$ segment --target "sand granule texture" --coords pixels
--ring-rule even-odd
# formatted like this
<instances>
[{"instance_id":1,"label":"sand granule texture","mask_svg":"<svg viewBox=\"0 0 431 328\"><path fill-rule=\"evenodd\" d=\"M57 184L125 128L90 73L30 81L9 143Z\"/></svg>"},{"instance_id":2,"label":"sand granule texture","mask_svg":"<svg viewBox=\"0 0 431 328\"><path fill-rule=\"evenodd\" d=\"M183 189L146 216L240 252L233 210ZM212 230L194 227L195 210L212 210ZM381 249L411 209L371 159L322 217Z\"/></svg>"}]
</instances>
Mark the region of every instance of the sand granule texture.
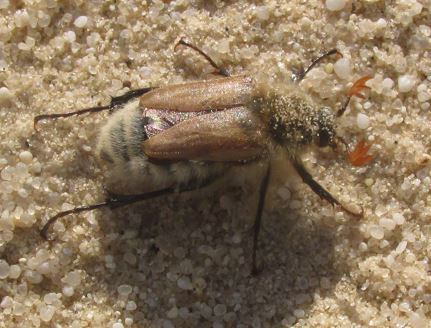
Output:
<instances>
[{"instance_id":1,"label":"sand granule texture","mask_svg":"<svg viewBox=\"0 0 431 328\"><path fill-rule=\"evenodd\" d=\"M255 327L429 327L431 294L430 264L431 178L431 4L430 0L298 1L106 1L0 0L0 327ZM42 122L35 132L32 119L37 114L61 112L109 103L110 97L120 95L132 88L158 86L205 78L212 71L208 64L188 49L172 50L181 35L204 49L220 64L236 74L245 72L257 78L264 76L271 82L290 83L291 69L308 65L315 56L336 47L344 58L333 57L315 68L300 85L304 93L336 111L346 99L346 92L359 77L372 75L365 99L354 98L338 125L338 132L352 145L363 137L372 145L373 162L361 167L351 167L341 152L309 150L303 156L312 175L344 204L361 204L365 215L358 220L321 200L294 173L284 157L277 158L265 209L259 254L266 266L257 278L250 275L252 228L260 169L258 165L209 191L166 197L112 211L108 209L68 217L53 226L54 242L43 241L37 233L49 217L62 210L104 200L107 172L94 157L98 132L109 113Z\"/></svg>"}]
</instances>

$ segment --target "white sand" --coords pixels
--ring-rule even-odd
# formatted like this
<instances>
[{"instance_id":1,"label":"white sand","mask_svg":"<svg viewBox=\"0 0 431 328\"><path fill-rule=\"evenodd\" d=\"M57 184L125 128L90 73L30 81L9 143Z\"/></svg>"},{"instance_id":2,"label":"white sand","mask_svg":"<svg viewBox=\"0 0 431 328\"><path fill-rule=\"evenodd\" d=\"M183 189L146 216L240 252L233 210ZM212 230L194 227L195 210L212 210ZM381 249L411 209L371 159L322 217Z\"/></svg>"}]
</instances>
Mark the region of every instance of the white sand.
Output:
<instances>
[{"instance_id":1,"label":"white sand","mask_svg":"<svg viewBox=\"0 0 431 328\"><path fill-rule=\"evenodd\" d=\"M430 0L362 1L326 1L267 1L264 6L240 1L231 2L178 0L173 2L81 1L26 0L21 2L0 0L0 267L0 327L270 327L274 326L321 327L426 327L430 318L431 282L429 271L431 201L430 190L431 108L431 4ZM328 61L314 69L300 86L323 104L338 109L354 80L372 73L371 90L365 100L355 98L339 125L339 133L352 144L364 137L373 142L373 162L361 168L352 168L340 153L314 151L304 155L315 178L346 204L362 204L366 215L359 221L322 201L297 177L283 172L287 164L279 159L268 198L259 253L265 259L265 269L258 277L250 277L251 225L256 204L255 179L249 178L239 187L224 186L210 194L185 198L169 197L113 211L103 210L67 218L54 226L55 242L46 243L37 232L51 215L74 206L104 200L104 173L93 155L98 130L108 114L102 114L40 123L39 132L33 131L33 118L36 114L62 112L110 102L109 97L124 93L123 82L130 81L133 88L164 85L203 77L211 68L188 50L173 51L173 46L181 35L210 53L216 61L237 73L246 71L255 76L265 75L288 83L292 67L307 63L324 51L336 47L344 55L342 62Z\"/></svg>"}]
</instances>

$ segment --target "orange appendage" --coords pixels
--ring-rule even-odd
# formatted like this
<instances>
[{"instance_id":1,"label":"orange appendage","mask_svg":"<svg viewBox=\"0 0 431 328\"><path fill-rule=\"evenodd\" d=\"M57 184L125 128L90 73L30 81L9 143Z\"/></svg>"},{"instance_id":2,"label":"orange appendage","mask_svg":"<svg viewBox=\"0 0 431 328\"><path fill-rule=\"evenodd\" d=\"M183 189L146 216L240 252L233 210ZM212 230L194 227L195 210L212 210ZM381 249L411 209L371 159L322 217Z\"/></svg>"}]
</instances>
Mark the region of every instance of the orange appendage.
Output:
<instances>
[{"instance_id":1,"label":"orange appendage","mask_svg":"<svg viewBox=\"0 0 431 328\"><path fill-rule=\"evenodd\" d=\"M364 76L355 82L349 91L348 94L349 97L355 96L363 99L366 97L360 93L362 90L369 87L364 84L369 80L372 79L372 76Z\"/></svg>"},{"instance_id":2,"label":"orange appendage","mask_svg":"<svg viewBox=\"0 0 431 328\"><path fill-rule=\"evenodd\" d=\"M341 52L337 49L335 49L336 51L336 55L337 59L343 58L343 56Z\"/></svg>"},{"instance_id":3,"label":"orange appendage","mask_svg":"<svg viewBox=\"0 0 431 328\"><path fill-rule=\"evenodd\" d=\"M368 144L366 142L363 138L356 146L354 150L348 154L348 158L350 162L353 166L361 166L369 162L373 159L373 156L367 154L369 149L372 145L372 143Z\"/></svg>"}]
</instances>

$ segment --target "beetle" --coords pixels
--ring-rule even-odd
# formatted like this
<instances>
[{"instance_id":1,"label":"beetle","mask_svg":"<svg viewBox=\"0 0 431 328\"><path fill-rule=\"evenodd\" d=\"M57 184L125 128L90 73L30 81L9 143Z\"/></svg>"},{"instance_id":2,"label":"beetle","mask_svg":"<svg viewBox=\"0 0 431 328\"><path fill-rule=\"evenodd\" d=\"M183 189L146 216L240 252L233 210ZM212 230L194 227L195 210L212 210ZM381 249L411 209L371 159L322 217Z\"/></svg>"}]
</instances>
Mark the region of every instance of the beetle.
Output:
<instances>
[{"instance_id":1,"label":"beetle","mask_svg":"<svg viewBox=\"0 0 431 328\"><path fill-rule=\"evenodd\" d=\"M352 209L342 204L314 179L301 161L300 155L308 146L327 147L348 149L348 145L336 132L336 118L343 114L352 96L361 96L360 91L366 87L367 76L357 81L349 91L347 100L335 114L331 108L319 106L300 90L298 84L314 66L331 55L340 54L335 48L315 59L306 70L300 70L292 75L293 82L286 87L271 86L248 75L231 76L227 70L221 68L202 50L181 38L175 48L181 45L190 48L203 56L221 77L208 80L161 87L150 87L132 90L121 96L113 97L109 105L88 108L74 112L38 115L34 119L34 127L39 121L110 110L112 114L100 133L97 149L98 156L118 172L118 183L134 183L143 186L146 191L126 195L111 192L104 202L75 208L61 212L50 218L41 231L41 236L48 240L48 229L56 220L67 215L107 207L113 208L173 193L195 190L213 182L233 166L245 166L258 161L265 163L265 172L261 180L254 227L252 258L252 272L257 273L256 255L263 209L271 173L270 158L279 149L285 150L296 171L307 185L321 198L355 216L362 216L362 210ZM363 165L372 159L367 153L369 146L361 142L361 148L349 154L352 165Z\"/></svg>"}]
</instances>

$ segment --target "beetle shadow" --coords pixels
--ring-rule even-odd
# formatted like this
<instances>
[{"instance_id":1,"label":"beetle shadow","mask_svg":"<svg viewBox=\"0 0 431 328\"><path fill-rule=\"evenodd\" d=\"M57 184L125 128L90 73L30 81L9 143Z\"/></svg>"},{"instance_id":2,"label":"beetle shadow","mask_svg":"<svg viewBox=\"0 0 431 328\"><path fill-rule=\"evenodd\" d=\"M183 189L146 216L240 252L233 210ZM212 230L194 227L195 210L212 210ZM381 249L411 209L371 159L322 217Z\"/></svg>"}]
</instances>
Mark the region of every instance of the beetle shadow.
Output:
<instances>
[{"instance_id":1,"label":"beetle shadow","mask_svg":"<svg viewBox=\"0 0 431 328\"><path fill-rule=\"evenodd\" d=\"M120 297L126 304L126 299L135 301L137 309L132 312L124 311L134 317L134 323L159 325L168 319L176 326L188 326L211 327L214 321L224 322L228 326L235 326L239 323L253 326L257 321L268 324L278 324L284 319L293 324L293 311L301 309L297 314L306 316L316 294L324 295L331 292L340 277L334 266L334 232L327 227L311 223L304 214L292 213L288 219L284 213L266 213L263 222L265 228L261 231L258 255L265 263L262 272L256 276L251 275L252 223L250 218L255 206L254 198L244 196L241 190L231 189L223 194L219 193L208 199L187 199L171 197L128 207L123 210L105 211L100 225L102 236L100 254L82 258L81 266L97 281L97 290L105 290L114 304ZM119 296L117 290L123 283L132 286L134 291L127 297ZM216 304L225 304L220 307L221 315L213 311ZM178 308L180 315L168 315L176 312Z\"/></svg>"}]
</instances>

